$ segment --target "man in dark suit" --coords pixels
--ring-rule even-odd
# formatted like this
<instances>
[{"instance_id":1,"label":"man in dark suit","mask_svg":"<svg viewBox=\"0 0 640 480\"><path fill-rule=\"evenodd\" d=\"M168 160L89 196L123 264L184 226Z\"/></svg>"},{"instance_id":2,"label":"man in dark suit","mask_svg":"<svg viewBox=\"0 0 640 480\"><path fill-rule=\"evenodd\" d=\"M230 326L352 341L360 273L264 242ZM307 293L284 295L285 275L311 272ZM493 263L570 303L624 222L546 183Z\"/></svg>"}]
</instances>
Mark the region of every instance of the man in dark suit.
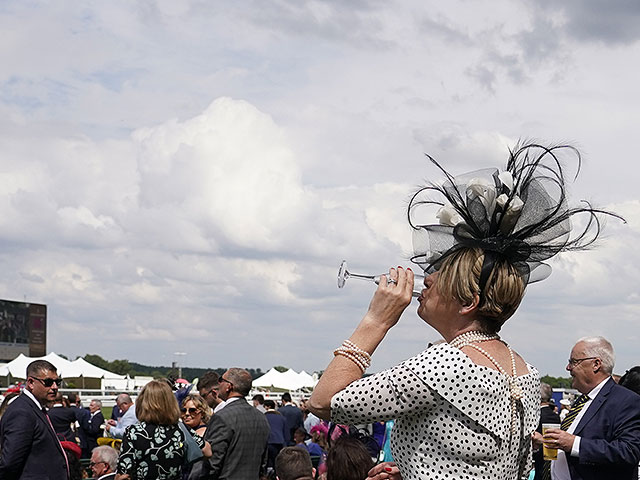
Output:
<instances>
[{"instance_id":1,"label":"man in dark suit","mask_svg":"<svg viewBox=\"0 0 640 480\"><path fill-rule=\"evenodd\" d=\"M552 399L552 395L553 391L551 386L547 383L541 382L541 395L540 418L539 424L536 431L541 434L543 424L556 424L560 425L560 417L554 410L554 403ZM533 455L535 474L534 480L544 480L544 465L545 461L543 455L543 451L540 447ZM549 467L547 464L547 471Z\"/></svg>"},{"instance_id":2,"label":"man in dark suit","mask_svg":"<svg viewBox=\"0 0 640 480\"><path fill-rule=\"evenodd\" d=\"M193 468L189 480L204 478L215 480L258 480L266 449L270 428L265 416L248 403L245 398L251 390L252 380L248 371L238 368L229 368L219 379L218 396L224 402L217 406L205 433L205 438L211 445L213 456L202 462L202 468Z\"/></svg>"},{"instance_id":3,"label":"man in dark suit","mask_svg":"<svg viewBox=\"0 0 640 480\"><path fill-rule=\"evenodd\" d=\"M97 447L97 438L103 436L103 431L100 427L105 423L104 417L101 411L102 401L93 399L90 403L89 408L89 418L87 422L86 439L87 437L87 448L90 453Z\"/></svg>"},{"instance_id":4,"label":"man in dark suit","mask_svg":"<svg viewBox=\"0 0 640 480\"><path fill-rule=\"evenodd\" d=\"M294 432L299 428L304 428L303 417L302 410L292 403L292 398L289 392L285 392L282 396L283 405L277 410L285 417L287 424L287 436L286 440L288 445L294 445L293 436Z\"/></svg>"},{"instance_id":5,"label":"man in dark suit","mask_svg":"<svg viewBox=\"0 0 640 480\"><path fill-rule=\"evenodd\" d=\"M61 392L58 393L54 402L47 405L49 419L51 422L59 440L62 441L76 442L75 424L77 420L75 413L71 408L65 405L65 400Z\"/></svg>"},{"instance_id":6,"label":"man in dark suit","mask_svg":"<svg viewBox=\"0 0 640 480\"><path fill-rule=\"evenodd\" d=\"M288 435L286 420L279 412L275 410L275 402L272 400L264 400L264 406L266 410L265 415L270 427L270 433L268 438L267 457L267 468L275 469L275 460L278 454L286 444L286 439Z\"/></svg>"},{"instance_id":7,"label":"man in dark suit","mask_svg":"<svg viewBox=\"0 0 640 480\"><path fill-rule=\"evenodd\" d=\"M88 447L87 435L89 428L89 423L90 415L89 411L83 408L82 405L80 395L73 392L68 394L68 399L70 403L70 407L76 418L76 437L79 441L82 452L82 458L90 458L91 454L91 450Z\"/></svg>"},{"instance_id":8,"label":"man in dark suit","mask_svg":"<svg viewBox=\"0 0 640 480\"><path fill-rule=\"evenodd\" d=\"M57 374L56 367L46 360L36 360L27 366L25 391L11 403L0 421L0 442L2 450L0 461L0 478L6 480L40 478L52 480L67 480L69 475L67 458L46 413L45 406L55 400L61 380Z\"/></svg>"},{"instance_id":9,"label":"man in dark suit","mask_svg":"<svg viewBox=\"0 0 640 480\"><path fill-rule=\"evenodd\" d=\"M614 365L614 353L611 344L602 337L586 337L579 340L572 349L567 368L573 378L573 387L583 394L575 402L562 423L562 428L550 430L543 438L547 446L558 447L558 459L552 462L551 475L552 480L637 480L640 457L640 396L635 393L616 384L611 377Z\"/></svg>"}]
</instances>

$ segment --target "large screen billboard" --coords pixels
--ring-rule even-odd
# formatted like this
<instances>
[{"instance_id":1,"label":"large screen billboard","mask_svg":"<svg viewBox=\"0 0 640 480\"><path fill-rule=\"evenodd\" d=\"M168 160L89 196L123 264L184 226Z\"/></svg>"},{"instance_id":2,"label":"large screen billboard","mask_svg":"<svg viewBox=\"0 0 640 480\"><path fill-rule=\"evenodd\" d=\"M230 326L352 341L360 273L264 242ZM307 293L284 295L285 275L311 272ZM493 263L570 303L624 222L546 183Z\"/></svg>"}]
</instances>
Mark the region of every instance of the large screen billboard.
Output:
<instances>
[{"instance_id":1,"label":"large screen billboard","mask_svg":"<svg viewBox=\"0 0 640 480\"><path fill-rule=\"evenodd\" d=\"M5 300L0 300L0 361L9 362L21 353L31 357L46 356L46 319L47 309L46 305Z\"/></svg>"}]
</instances>

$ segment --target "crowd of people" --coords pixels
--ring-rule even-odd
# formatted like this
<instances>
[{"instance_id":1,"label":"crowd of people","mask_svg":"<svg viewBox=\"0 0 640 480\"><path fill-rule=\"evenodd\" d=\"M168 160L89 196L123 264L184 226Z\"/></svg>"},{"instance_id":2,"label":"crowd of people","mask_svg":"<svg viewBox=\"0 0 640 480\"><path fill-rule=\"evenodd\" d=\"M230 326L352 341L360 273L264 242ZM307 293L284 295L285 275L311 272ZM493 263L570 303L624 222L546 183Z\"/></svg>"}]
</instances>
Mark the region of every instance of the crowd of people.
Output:
<instances>
[{"instance_id":1,"label":"crowd of people","mask_svg":"<svg viewBox=\"0 0 640 480\"><path fill-rule=\"evenodd\" d=\"M53 478L73 480L90 477L102 480L161 479L219 479L233 478L355 480L372 479L429 478L405 476L395 461L388 456L389 424L403 420L396 410L391 416L372 395L355 396L363 406L368 402L381 407L378 415L361 415L344 424L324 420L312 413L313 400L295 403L286 391L278 403L259 394L248 400L252 377L245 369L231 368L221 376L212 371L206 373L195 387L175 390L168 380L154 380L143 388L135 402L126 393L117 396L112 419L103 420L100 401L93 399L85 410L77 394L61 395L55 366L41 359L29 365L24 393L7 395L0 410L0 478ZM638 449L640 445L640 366L632 368L621 377L613 377L613 349L602 336L579 339L572 351L567 368L574 379L575 389L591 398L580 409L592 412L586 421L574 412L582 400L578 398L562 422L550 385L541 383L536 429L532 430L526 450L533 452L535 469L532 474L534 479L615 478L638 478ZM120 448L97 444L98 437L119 432L123 426ZM552 461L543 459L542 443L557 447L558 457ZM474 478L468 468L461 468L453 478ZM457 444L461 453L467 441L458 428ZM542 437L542 423L562 425L557 429L548 429ZM94 423L110 429L96 435ZM88 470L83 471L80 458L89 458ZM572 453L576 438L580 439L578 455ZM381 398L391 394L378 386ZM427 403L433 400L417 390ZM580 459L606 459L595 462ZM411 396L403 399L410 404Z\"/></svg>"},{"instance_id":2,"label":"crowd of people","mask_svg":"<svg viewBox=\"0 0 640 480\"><path fill-rule=\"evenodd\" d=\"M384 437L373 442L372 427L363 434L353 427L343 425L332 435L330 423L320 419L308 410L304 399L297 405L286 391L277 404L259 393L248 402L252 381L249 372L239 368L230 368L222 376L210 370L192 387L177 389L166 379L151 381L143 387L135 401L126 393L116 396L111 418L104 419L100 400L92 399L87 409L83 408L78 393L62 395L59 389L61 382L55 366L46 360L37 360L28 365L24 392L8 394L3 401L0 423L0 479L37 478L68 479L94 478L123 480L148 479L272 478L288 478L285 458L303 455L314 472L309 478L358 478L335 473L355 469L366 474L373 466ZM367 436L376 446L372 453L361 439ZM98 438L119 440L111 445L98 445Z\"/></svg>"},{"instance_id":3,"label":"crowd of people","mask_svg":"<svg viewBox=\"0 0 640 480\"><path fill-rule=\"evenodd\" d=\"M581 250L592 244L600 234L601 216L618 216L587 205L569 209L559 153L573 148L524 145L511 150L505 170L489 169L454 177L434 161L447 180L429 184L415 194L409 205L409 219L414 232L414 262L426 273L417 293L412 269L392 268L381 278L366 313L350 337L339 346L308 400L296 406L287 392L277 402L257 394L248 402L252 381L248 370L230 367L222 376L208 371L193 388L174 391L166 381L154 380L143 388L136 402L124 393L116 398L116 418L106 421L105 433L123 440L116 462L110 449L90 448L87 412L78 411L79 398L59 398L56 367L43 360L29 364L24 392L9 401L0 421L0 479L38 478L69 479L75 458L90 454L94 475L113 475L116 480L171 479L257 479L263 476L284 480L324 478L328 480L472 479L637 480L640 455L640 367L634 367L619 378L613 376L615 357L612 343L600 336L580 337L572 347L566 367L578 396L558 410L550 386L541 384L538 371L500 336L502 326L518 309L528 283L545 279L551 268L543 262L561 252ZM415 295L419 303L418 316L439 333L443 339L398 365L373 375L364 375L379 344L399 320ZM438 205L437 224L420 224L419 210ZM571 217L586 214L583 230L576 235L571 233Z\"/></svg>"}]
</instances>

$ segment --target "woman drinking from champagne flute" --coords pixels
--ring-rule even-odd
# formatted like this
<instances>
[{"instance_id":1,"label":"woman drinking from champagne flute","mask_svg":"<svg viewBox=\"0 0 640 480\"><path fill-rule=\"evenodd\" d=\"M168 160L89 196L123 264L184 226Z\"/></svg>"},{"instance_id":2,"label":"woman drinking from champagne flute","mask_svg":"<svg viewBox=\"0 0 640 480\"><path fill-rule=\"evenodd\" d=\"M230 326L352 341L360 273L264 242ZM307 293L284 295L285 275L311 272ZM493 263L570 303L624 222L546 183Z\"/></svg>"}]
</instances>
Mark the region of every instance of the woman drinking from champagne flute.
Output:
<instances>
[{"instance_id":1,"label":"woman drinking from champagne flute","mask_svg":"<svg viewBox=\"0 0 640 480\"><path fill-rule=\"evenodd\" d=\"M362 379L373 353L411 301L414 275L410 268L392 268L380 281L366 314L349 339L334 351L334 357L314 390L308 406L318 416L338 423L357 424L396 419L391 439L393 457L398 465L386 463L376 466L369 472L371 478L438 479L527 479L531 466L531 436L538 424L540 393L539 373L498 335L503 324L514 314L524 295L526 284L548 277L551 268L542 262L562 251L579 250L594 242L600 231L599 216L610 214L590 207L568 208L565 193L565 175L557 154L566 151L577 153L573 148L524 145L511 150L505 170L489 169L453 177L431 159L446 177L445 183L428 185L414 195L409 206L409 220L414 230L414 262L427 274L416 313L445 339L396 366ZM416 218L422 208L437 205L439 224L418 224ZM571 238L570 217L582 213L588 218L585 229ZM432 199L433 193L445 198Z\"/></svg>"}]
</instances>

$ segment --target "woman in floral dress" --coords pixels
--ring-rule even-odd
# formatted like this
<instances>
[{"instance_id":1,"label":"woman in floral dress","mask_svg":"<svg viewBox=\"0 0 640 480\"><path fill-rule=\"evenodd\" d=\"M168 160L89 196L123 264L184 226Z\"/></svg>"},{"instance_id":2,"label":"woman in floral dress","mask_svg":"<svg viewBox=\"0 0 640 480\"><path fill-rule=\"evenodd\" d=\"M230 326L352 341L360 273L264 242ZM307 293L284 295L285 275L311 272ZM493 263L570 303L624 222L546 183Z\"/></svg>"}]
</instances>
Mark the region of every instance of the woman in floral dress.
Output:
<instances>
[{"instance_id":1,"label":"woman in floral dress","mask_svg":"<svg viewBox=\"0 0 640 480\"><path fill-rule=\"evenodd\" d=\"M166 383L159 381L150 381L142 390L136 402L136 416L140 422L127 428L123 440L117 471L117 480L129 479L134 480L156 479L161 480L181 480L185 453L185 438L178 424L180 416L180 410L177 402L170 388ZM192 436L204 451L208 446L199 435Z\"/></svg>"}]
</instances>

